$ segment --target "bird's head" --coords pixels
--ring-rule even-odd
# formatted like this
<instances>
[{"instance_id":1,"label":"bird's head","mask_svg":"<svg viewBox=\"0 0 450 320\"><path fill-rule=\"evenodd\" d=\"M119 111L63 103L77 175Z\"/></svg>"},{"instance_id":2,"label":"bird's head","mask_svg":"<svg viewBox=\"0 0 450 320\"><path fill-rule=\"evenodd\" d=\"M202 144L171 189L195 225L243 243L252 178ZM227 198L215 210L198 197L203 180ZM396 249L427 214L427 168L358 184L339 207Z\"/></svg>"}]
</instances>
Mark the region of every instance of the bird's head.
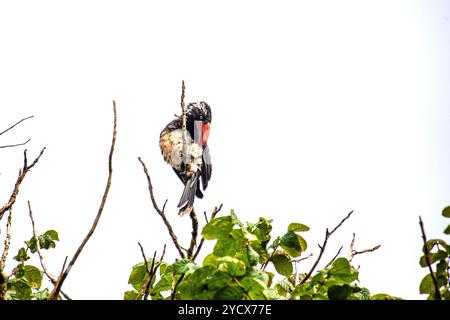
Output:
<instances>
[{"instance_id":1,"label":"bird's head","mask_svg":"<svg viewBox=\"0 0 450 320\"><path fill-rule=\"evenodd\" d=\"M199 102L189 103L186 108L186 116L187 128L193 137L195 142L202 145L206 145L209 136L210 126L212 118L211 108L206 102L202 101Z\"/></svg>"}]
</instances>

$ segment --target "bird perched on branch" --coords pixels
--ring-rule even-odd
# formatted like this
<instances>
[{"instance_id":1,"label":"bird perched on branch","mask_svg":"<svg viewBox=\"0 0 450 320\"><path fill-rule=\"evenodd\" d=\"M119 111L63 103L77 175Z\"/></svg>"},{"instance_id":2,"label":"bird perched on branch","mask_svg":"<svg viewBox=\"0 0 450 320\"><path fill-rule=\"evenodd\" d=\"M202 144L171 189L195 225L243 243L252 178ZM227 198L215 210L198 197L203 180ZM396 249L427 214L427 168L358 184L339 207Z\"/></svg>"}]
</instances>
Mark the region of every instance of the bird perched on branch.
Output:
<instances>
[{"instance_id":1,"label":"bird perched on branch","mask_svg":"<svg viewBox=\"0 0 450 320\"><path fill-rule=\"evenodd\" d=\"M188 214L192 211L195 197L203 198L203 194L200 187L200 180L202 185L203 190L205 190L211 177L212 168L208 145L207 145L212 117L210 107L206 102L202 102L189 103L186 108L186 128L185 145L183 149L183 121L181 116L179 116L168 124L162 131L160 135L160 143L161 152L165 160L173 169L185 186L178 205L180 216Z\"/></svg>"}]
</instances>

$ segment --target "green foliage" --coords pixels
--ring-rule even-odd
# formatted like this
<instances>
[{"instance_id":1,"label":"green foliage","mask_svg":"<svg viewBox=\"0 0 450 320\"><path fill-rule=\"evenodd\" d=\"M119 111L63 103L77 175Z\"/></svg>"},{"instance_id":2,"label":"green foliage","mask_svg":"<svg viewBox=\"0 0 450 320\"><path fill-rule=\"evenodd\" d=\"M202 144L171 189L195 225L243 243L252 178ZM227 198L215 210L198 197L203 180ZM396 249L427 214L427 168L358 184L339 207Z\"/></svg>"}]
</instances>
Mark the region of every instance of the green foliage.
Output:
<instances>
[{"instance_id":1,"label":"green foliage","mask_svg":"<svg viewBox=\"0 0 450 320\"><path fill-rule=\"evenodd\" d=\"M18 251L17 255L12 258L18 262L11 275L8 279L6 285L6 299L11 300L43 300L47 299L50 293L48 288L41 289L43 278L43 272L38 267L25 263L31 259L30 255L35 254L39 244L39 249L48 249L55 248L56 244L55 241L59 241L58 233L53 230L49 230L36 238L32 237L30 240L24 241L26 247L21 247Z\"/></svg>"},{"instance_id":2,"label":"green foliage","mask_svg":"<svg viewBox=\"0 0 450 320\"><path fill-rule=\"evenodd\" d=\"M450 246L443 239L431 239L426 242L426 248L428 251L428 260L433 270L433 275L435 279L441 298L445 300L450 300L450 276L449 278L450 270ZM427 273L419 284L419 292L422 294L427 294L429 300L436 299L436 287L431 274ZM419 263L422 268L428 268L426 256L425 244L422 249L423 254L420 258ZM442 214L443 217L450 218L450 206L443 209ZM450 233L450 223L444 231L445 235Z\"/></svg>"},{"instance_id":3,"label":"green foliage","mask_svg":"<svg viewBox=\"0 0 450 320\"><path fill-rule=\"evenodd\" d=\"M386 299L399 299L385 294L379 294L372 297L367 289L359 286L357 270L344 258L337 258L328 268L318 271L303 283L300 283L304 276L295 271L293 259L302 255L307 249L307 242L299 233L309 231L309 226L296 222L289 224L285 235L272 238L272 221L261 217L256 223L242 223L233 211L229 215L216 218L204 226L202 233L203 239L215 241L213 251L199 264L189 259L180 259L171 264L162 263L156 280L152 282L149 293L152 299L175 299L194 300L215 299L239 300L296 299L304 300L319 299L353 300ZM131 300L143 298L137 295L143 284L147 273L143 263L133 266L128 282L135 288L124 293L124 299ZM275 269L276 275L266 269L271 265Z\"/></svg>"}]
</instances>

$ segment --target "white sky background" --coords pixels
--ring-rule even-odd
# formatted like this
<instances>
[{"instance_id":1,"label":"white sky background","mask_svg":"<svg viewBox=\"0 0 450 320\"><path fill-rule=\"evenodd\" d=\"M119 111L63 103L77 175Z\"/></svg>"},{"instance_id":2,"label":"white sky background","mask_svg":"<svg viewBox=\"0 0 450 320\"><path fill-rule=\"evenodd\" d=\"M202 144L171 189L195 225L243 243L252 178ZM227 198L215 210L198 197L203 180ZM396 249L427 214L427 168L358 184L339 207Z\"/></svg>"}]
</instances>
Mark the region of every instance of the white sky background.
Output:
<instances>
[{"instance_id":1,"label":"white sky background","mask_svg":"<svg viewBox=\"0 0 450 320\"><path fill-rule=\"evenodd\" d=\"M189 240L190 219L177 217L175 206L182 192L181 183L160 155L158 143L160 131L179 109L181 79L186 80L186 102L204 100L212 106L213 118L210 145L214 172L204 200L195 201L198 213L224 202L223 214L234 208L241 220L256 221L259 216L274 219L274 235L281 235L292 220L306 224L313 228L305 235L314 257L304 262L302 271L307 271L318 253L317 243L322 242L325 227L333 227L353 208L355 213L331 240L321 264L325 265L343 244L345 256L354 231L357 250L381 244L380 250L354 258L355 265L360 265L360 283L374 293L383 292L407 298L419 299L418 286L426 271L418 265L421 247L418 214L423 216L429 238L442 236L446 221L439 215L443 207L450 204L449 154L450 2L444 1L276 1L227 1L220 4L209 1L165 1L158 4L145 1L0 1L0 131L27 115L35 116L0 138L0 145L32 140L26 147L31 161L45 145L46 153L24 181L14 209L11 259L32 233L26 203L30 199L39 232L56 228L62 238L55 250L43 251L50 271L57 275L67 254L70 259L94 220L107 178L107 159L112 135L112 99L118 103L118 133L111 191L100 223L62 288L75 299L122 299L131 267L142 260L137 241L142 243L149 257L167 243L166 258L172 261L177 253L159 216L153 210L148 195L147 184L137 157L142 156L150 170L159 204L168 198L167 215L186 247ZM0 204L7 201L21 166L23 147L0 150ZM5 218L1 224L1 248L5 237Z\"/></svg>"}]
</instances>

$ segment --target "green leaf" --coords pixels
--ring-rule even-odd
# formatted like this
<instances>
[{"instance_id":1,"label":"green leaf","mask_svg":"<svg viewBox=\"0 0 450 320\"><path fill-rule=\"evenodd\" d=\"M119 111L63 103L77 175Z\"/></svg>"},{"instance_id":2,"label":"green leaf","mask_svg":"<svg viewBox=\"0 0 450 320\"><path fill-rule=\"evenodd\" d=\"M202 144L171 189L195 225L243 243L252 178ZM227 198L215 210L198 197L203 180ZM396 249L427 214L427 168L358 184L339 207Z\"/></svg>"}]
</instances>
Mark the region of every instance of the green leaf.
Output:
<instances>
[{"instance_id":1,"label":"green leaf","mask_svg":"<svg viewBox=\"0 0 450 320\"><path fill-rule=\"evenodd\" d=\"M334 278L334 280L338 280L338 282L346 283L349 284L356 280L358 280L358 272L351 266L349 262L346 258L340 257L334 261L331 267L328 272L330 276Z\"/></svg>"},{"instance_id":2,"label":"green leaf","mask_svg":"<svg viewBox=\"0 0 450 320\"><path fill-rule=\"evenodd\" d=\"M16 294L16 298L19 300L26 300L30 299L32 293L32 289L31 288L25 281L21 280L20 280L16 282L12 288L15 292Z\"/></svg>"},{"instance_id":3,"label":"green leaf","mask_svg":"<svg viewBox=\"0 0 450 320\"><path fill-rule=\"evenodd\" d=\"M276 290L272 289L273 288L269 288L265 290L264 289L263 293L266 299L269 300L276 300L280 299L279 295L277 294Z\"/></svg>"},{"instance_id":4,"label":"green leaf","mask_svg":"<svg viewBox=\"0 0 450 320\"><path fill-rule=\"evenodd\" d=\"M439 245L440 245L446 248L447 244L444 240L440 239L431 239L426 242L428 250L430 253L432 249L433 251L434 246ZM425 254L425 247L423 247L423 251Z\"/></svg>"},{"instance_id":5,"label":"green leaf","mask_svg":"<svg viewBox=\"0 0 450 320\"><path fill-rule=\"evenodd\" d=\"M252 243L251 241L251 246L257 253L259 257L259 263L263 264L266 263L270 256L267 250L262 247L260 242L258 241L253 241Z\"/></svg>"},{"instance_id":6,"label":"green leaf","mask_svg":"<svg viewBox=\"0 0 450 320\"><path fill-rule=\"evenodd\" d=\"M222 238L218 239L214 248L213 252L215 256L235 256L236 252L245 246L246 242L243 235L242 230L236 229L230 232L230 234Z\"/></svg>"},{"instance_id":7,"label":"green leaf","mask_svg":"<svg viewBox=\"0 0 450 320\"><path fill-rule=\"evenodd\" d=\"M303 252L307 250L307 243L305 239L299 235L297 235L297 239L298 239L300 245Z\"/></svg>"},{"instance_id":8,"label":"green leaf","mask_svg":"<svg viewBox=\"0 0 450 320\"><path fill-rule=\"evenodd\" d=\"M438 261L436 268L436 273L439 274L443 274L445 275L448 268L448 264L446 259L445 259Z\"/></svg>"},{"instance_id":9,"label":"green leaf","mask_svg":"<svg viewBox=\"0 0 450 320\"><path fill-rule=\"evenodd\" d=\"M34 266L30 265L25 265L24 268L25 273L24 273L23 277L27 282L30 287L34 289L39 289L41 285L43 277L42 273L39 269Z\"/></svg>"},{"instance_id":10,"label":"green leaf","mask_svg":"<svg viewBox=\"0 0 450 320\"><path fill-rule=\"evenodd\" d=\"M352 287L346 284L342 285L336 285L329 287L327 291L329 299L332 300L346 300L352 293Z\"/></svg>"},{"instance_id":11,"label":"green leaf","mask_svg":"<svg viewBox=\"0 0 450 320\"><path fill-rule=\"evenodd\" d=\"M13 259L19 262L24 262L30 259L26 252L26 249L22 247L22 248L19 249L18 253Z\"/></svg>"},{"instance_id":12,"label":"green leaf","mask_svg":"<svg viewBox=\"0 0 450 320\"><path fill-rule=\"evenodd\" d=\"M233 225L231 216L225 216L223 217L219 217L214 219L204 226L202 233L203 238L208 240L217 239L225 236L229 234L233 228Z\"/></svg>"},{"instance_id":13,"label":"green leaf","mask_svg":"<svg viewBox=\"0 0 450 320\"><path fill-rule=\"evenodd\" d=\"M24 241L31 253L35 253L37 250L37 241L35 237L33 237L28 241Z\"/></svg>"},{"instance_id":14,"label":"green leaf","mask_svg":"<svg viewBox=\"0 0 450 320\"><path fill-rule=\"evenodd\" d=\"M259 240L257 236L245 229L241 229L244 237L247 241L257 241Z\"/></svg>"},{"instance_id":15,"label":"green leaf","mask_svg":"<svg viewBox=\"0 0 450 320\"><path fill-rule=\"evenodd\" d=\"M55 241L59 241L59 239L58 232L54 230L49 230L45 232L44 235L46 235L51 239Z\"/></svg>"},{"instance_id":16,"label":"green leaf","mask_svg":"<svg viewBox=\"0 0 450 320\"><path fill-rule=\"evenodd\" d=\"M230 216L232 224L233 225L238 225L242 228L243 227L243 223L239 220L233 209L232 208L230 212Z\"/></svg>"},{"instance_id":17,"label":"green leaf","mask_svg":"<svg viewBox=\"0 0 450 320\"><path fill-rule=\"evenodd\" d=\"M277 290L278 294L284 297L285 297L292 292L293 292L294 288L292 284L288 281L282 281L275 284L275 289Z\"/></svg>"},{"instance_id":18,"label":"green leaf","mask_svg":"<svg viewBox=\"0 0 450 320\"><path fill-rule=\"evenodd\" d=\"M282 275L287 277L291 275L292 275L293 270L293 266L290 257L282 251L278 251L272 256L271 261L274 265L277 272Z\"/></svg>"},{"instance_id":19,"label":"green leaf","mask_svg":"<svg viewBox=\"0 0 450 320\"><path fill-rule=\"evenodd\" d=\"M203 261L204 266L209 266L217 268L217 270L227 273L232 276L243 276L246 272L246 266L243 261L233 257L228 256L222 257L217 257L211 254L205 258L204 263Z\"/></svg>"},{"instance_id":20,"label":"green leaf","mask_svg":"<svg viewBox=\"0 0 450 320\"><path fill-rule=\"evenodd\" d=\"M429 253L429 256L430 264L434 264L436 262L444 259L447 258L447 252L442 250L439 250L435 253ZM419 263L421 267L427 267L427 264L425 255L424 255L420 257L420 259Z\"/></svg>"},{"instance_id":21,"label":"green leaf","mask_svg":"<svg viewBox=\"0 0 450 320\"><path fill-rule=\"evenodd\" d=\"M148 274L148 272L144 263L140 263L133 266L133 267L128 280L128 284L131 284L136 290L140 290L142 286L144 280Z\"/></svg>"},{"instance_id":22,"label":"green leaf","mask_svg":"<svg viewBox=\"0 0 450 320\"><path fill-rule=\"evenodd\" d=\"M53 238L54 234L51 233L53 232L48 231L42 235L38 236L39 244L40 248L49 250L47 249L55 248L56 246L56 244Z\"/></svg>"},{"instance_id":23,"label":"green leaf","mask_svg":"<svg viewBox=\"0 0 450 320\"><path fill-rule=\"evenodd\" d=\"M32 293L32 299L41 300L47 300L50 294L49 289L47 288L43 289L45 290L34 292L36 293Z\"/></svg>"},{"instance_id":24,"label":"green leaf","mask_svg":"<svg viewBox=\"0 0 450 320\"><path fill-rule=\"evenodd\" d=\"M248 296L253 300L265 300L266 298L264 294L264 292L267 288L265 284L261 279L253 277L254 276L245 276L240 280L240 284L244 289L247 293Z\"/></svg>"},{"instance_id":25,"label":"green leaf","mask_svg":"<svg viewBox=\"0 0 450 320\"><path fill-rule=\"evenodd\" d=\"M299 223L291 223L288 227L288 231L299 232L304 232L309 230L311 229L307 226L303 224Z\"/></svg>"},{"instance_id":26,"label":"green leaf","mask_svg":"<svg viewBox=\"0 0 450 320\"><path fill-rule=\"evenodd\" d=\"M444 231L445 234L450 234L450 224L449 224Z\"/></svg>"},{"instance_id":27,"label":"green leaf","mask_svg":"<svg viewBox=\"0 0 450 320\"><path fill-rule=\"evenodd\" d=\"M24 264L20 264L19 266L18 264L17 271L15 273L15 278L18 279L22 279L25 274L25 266Z\"/></svg>"},{"instance_id":28,"label":"green leaf","mask_svg":"<svg viewBox=\"0 0 450 320\"><path fill-rule=\"evenodd\" d=\"M210 278L207 283L208 287L208 289L212 290L216 290L222 288L227 285L231 283L232 279L232 277L226 273L224 272L219 271L215 271Z\"/></svg>"},{"instance_id":29,"label":"green leaf","mask_svg":"<svg viewBox=\"0 0 450 320\"><path fill-rule=\"evenodd\" d=\"M179 259L181 260L177 260L172 266L173 266L173 270L175 274L189 274L196 270L194 269L200 268L192 260L188 259Z\"/></svg>"},{"instance_id":30,"label":"green leaf","mask_svg":"<svg viewBox=\"0 0 450 320\"><path fill-rule=\"evenodd\" d=\"M313 288L308 284L310 283L303 283L297 285L291 294L290 300L291 299L297 299L297 297L301 300L311 300L315 292Z\"/></svg>"},{"instance_id":31,"label":"green leaf","mask_svg":"<svg viewBox=\"0 0 450 320\"><path fill-rule=\"evenodd\" d=\"M242 288L239 287L235 285L231 285L223 288L216 293L213 298L215 300L242 300L244 296L244 292L243 292Z\"/></svg>"},{"instance_id":32,"label":"green leaf","mask_svg":"<svg viewBox=\"0 0 450 320\"><path fill-rule=\"evenodd\" d=\"M260 216L258 223L257 222L255 226L255 230L252 231L257 237L261 242L261 245L264 249L270 239L271 238L270 233L272 229L272 225L271 224L273 220L266 220L265 218L261 217Z\"/></svg>"},{"instance_id":33,"label":"green leaf","mask_svg":"<svg viewBox=\"0 0 450 320\"><path fill-rule=\"evenodd\" d=\"M167 291L172 289L173 276L171 272L167 270L168 268L166 270L166 271L161 277L159 281L156 283L150 293L153 295L155 295L161 292ZM177 278L176 276L175 281Z\"/></svg>"},{"instance_id":34,"label":"green leaf","mask_svg":"<svg viewBox=\"0 0 450 320\"><path fill-rule=\"evenodd\" d=\"M270 249L270 248L274 249L278 247L280 245L281 241L282 238L280 237L276 237L278 238L275 238L271 245L268 245L270 246L266 249Z\"/></svg>"},{"instance_id":35,"label":"green leaf","mask_svg":"<svg viewBox=\"0 0 450 320\"><path fill-rule=\"evenodd\" d=\"M430 274L427 274L422 280L419 287L419 290L421 294L430 294L434 293L434 286L432 278Z\"/></svg>"},{"instance_id":36,"label":"green leaf","mask_svg":"<svg viewBox=\"0 0 450 320\"><path fill-rule=\"evenodd\" d=\"M212 299L215 293L218 288L215 290L209 290L210 286L209 282L213 279L217 271L214 267L206 266L197 269L190 275L182 281L178 287L177 292L177 297L182 300L205 299ZM224 281L225 277L223 275L219 275L220 281Z\"/></svg>"},{"instance_id":37,"label":"green leaf","mask_svg":"<svg viewBox=\"0 0 450 320\"><path fill-rule=\"evenodd\" d=\"M136 300L138 296L139 293L137 291L133 290L129 291L126 291L124 294L124 300Z\"/></svg>"},{"instance_id":38,"label":"green leaf","mask_svg":"<svg viewBox=\"0 0 450 320\"><path fill-rule=\"evenodd\" d=\"M300 256L302 252L302 246L300 243L300 239L301 237L294 232L293 231L289 231L281 238L280 245L290 256L295 257Z\"/></svg>"},{"instance_id":39,"label":"green leaf","mask_svg":"<svg viewBox=\"0 0 450 320\"><path fill-rule=\"evenodd\" d=\"M401 298L393 296L386 294L376 294L372 296L371 295L370 300L402 300Z\"/></svg>"},{"instance_id":40,"label":"green leaf","mask_svg":"<svg viewBox=\"0 0 450 320\"><path fill-rule=\"evenodd\" d=\"M273 273L266 271L260 271L261 280L264 282L267 287L270 287L272 285L272 281L275 275Z\"/></svg>"},{"instance_id":41,"label":"green leaf","mask_svg":"<svg viewBox=\"0 0 450 320\"><path fill-rule=\"evenodd\" d=\"M259 254L252 246L248 246L247 249L247 253L248 259L250 266L256 266L258 263L260 259L260 255Z\"/></svg>"},{"instance_id":42,"label":"green leaf","mask_svg":"<svg viewBox=\"0 0 450 320\"><path fill-rule=\"evenodd\" d=\"M442 212L442 215L445 217L450 218L450 206L448 206L444 208Z\"/></svg>"}]
</instances>

